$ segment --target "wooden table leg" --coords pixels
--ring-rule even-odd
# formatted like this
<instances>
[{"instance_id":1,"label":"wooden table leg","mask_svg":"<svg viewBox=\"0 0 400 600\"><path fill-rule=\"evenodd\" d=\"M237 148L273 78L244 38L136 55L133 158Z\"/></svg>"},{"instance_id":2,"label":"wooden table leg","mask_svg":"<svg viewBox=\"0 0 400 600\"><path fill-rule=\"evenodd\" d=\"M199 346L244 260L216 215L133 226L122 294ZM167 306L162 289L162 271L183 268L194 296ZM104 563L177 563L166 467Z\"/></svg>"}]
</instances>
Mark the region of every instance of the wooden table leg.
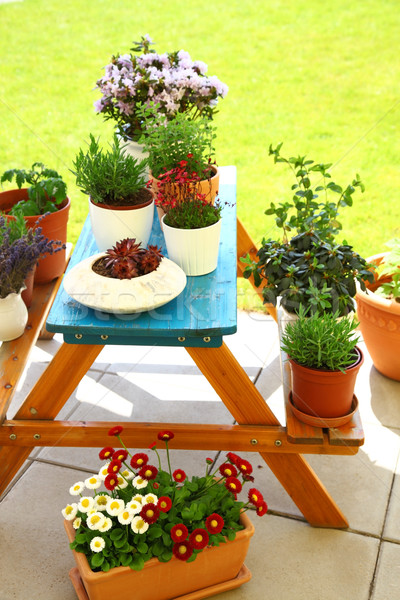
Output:
<instances>
[{"instance_id":1,"label":"wooden table leg","mask_svg":"<svg viewBox=\"0 0 400 600\"><path fill-rule=\"evenodd\" d=\"M203 374L211 384L235 419L240 424L265 425L280 425L278 421L259 392L225 344L218 348L185 348ZM303 457L297 454L291 454L265 453L260 454L308 521L312 526L343 528L348 527L348 522L321 482Z\"/></svg>"},{"instance_id":2,"label":"wooden table leg","mask_svg":"<svg viewBox=\"0 0 400 600\"><path fill-rule=\"evenodd\" d=\"M59 350L37 382L16 414L14 418L24 420L33 420L37 419L54 420L66 402L103 348L102 345L90 346L69 344L63 343ZM20 468L35 446L35 440L32 436L32 445L28 447L19 447L5 446L0 448L0 494L2 493Z\"/></svg>"}]
</instances>

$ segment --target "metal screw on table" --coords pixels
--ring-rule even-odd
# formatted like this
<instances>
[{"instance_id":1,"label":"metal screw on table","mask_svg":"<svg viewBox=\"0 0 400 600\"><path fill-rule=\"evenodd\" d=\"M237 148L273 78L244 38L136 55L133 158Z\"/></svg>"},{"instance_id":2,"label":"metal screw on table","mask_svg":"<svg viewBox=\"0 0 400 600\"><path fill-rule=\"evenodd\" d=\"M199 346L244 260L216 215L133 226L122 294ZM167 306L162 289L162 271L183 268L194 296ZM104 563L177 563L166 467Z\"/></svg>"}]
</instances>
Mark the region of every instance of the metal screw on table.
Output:
<instances>
[{"instance_id":1,"label":"metal screw on table","mask_svg":"<svg viewBox=\"0 0 400 600\"><path fill-rule=\"evenodd\" d=\"M78 333L79 334L75 334L75 338L79 340L82 339L83 335Z\"/></svg>"},{"instance_id":2,"label":"metal screw on table","mask_svg":"<svg viewBox=\"0 0 400 600\"><path fill-rule=\"evenodd\" d=\"M109 336L105 334L103 334L100 336L102 340L107 340Z\"/></svg>"},{"instance_id":3,"label":"metal screw on table","mask_svg":"<svg viewBox=\"0 0 400 600\"><path fill-rule=\"evenodd\" d=\"M183 342L184 342L186 338L184 337L178 337L178 341Z\"/></svg>"},{"instance_id":4,"label":"metal screw on table","mask_svg":"<svg viewBox=\"0 0 400 600\"><path fill-rule=\"evenodd\" d=\"M275 441L275 446L280 447L282 445L282 441L278 439Z\"/></svg>"}]
</instances>

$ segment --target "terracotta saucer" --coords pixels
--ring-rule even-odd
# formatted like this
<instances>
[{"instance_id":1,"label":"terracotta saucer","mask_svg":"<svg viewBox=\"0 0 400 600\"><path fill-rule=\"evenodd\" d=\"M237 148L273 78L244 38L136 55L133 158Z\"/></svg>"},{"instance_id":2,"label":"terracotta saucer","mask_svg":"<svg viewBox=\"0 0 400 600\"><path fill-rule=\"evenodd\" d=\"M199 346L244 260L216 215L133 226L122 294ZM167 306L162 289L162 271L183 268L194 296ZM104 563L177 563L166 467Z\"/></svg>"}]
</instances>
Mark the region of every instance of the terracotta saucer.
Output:
<instances>
[{"instance_id":1,"label":"terracotta saucer","mask_svg":"<svg viewBox=\"0 0 400 600\"><path fill-rule=\"evenodd\" d=\"M289 397L289 402L294 415L299 421L315 427L328 428L335 428L340 427L349 422L358 408L358 400L354 394L351 407L351 411L347 414L342 416L330 418L323 418L310 415L301 411L294 405L291 391Z\"/></svg>"},{"instance_id":2,"label":"terracotta saucer","mask_svg":"<svg viewBox=\"0 0 400 600\"><path fill-rule=\"evenodd\" d=\"M237 576L233 579L198 590L170 600L200 600L220 593L234 589L249 581L252 575L249 569L243 564ZM78 600L90 600L82 581L77 566L69 571L69 576L73 585L78 598Z\"/></svg>"}]
</instances>

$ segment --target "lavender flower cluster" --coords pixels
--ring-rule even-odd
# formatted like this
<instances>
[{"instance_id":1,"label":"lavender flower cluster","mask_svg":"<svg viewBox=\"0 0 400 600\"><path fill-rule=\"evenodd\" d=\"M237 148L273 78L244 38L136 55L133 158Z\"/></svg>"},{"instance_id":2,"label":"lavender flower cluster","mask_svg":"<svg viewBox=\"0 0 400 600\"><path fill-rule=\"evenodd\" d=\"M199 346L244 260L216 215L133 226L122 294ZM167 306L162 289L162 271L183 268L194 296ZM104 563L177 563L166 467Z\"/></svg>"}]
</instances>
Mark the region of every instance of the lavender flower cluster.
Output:
<instances>
[{"instance_id":1,"label":"lavender flower cluster","mask_svg":"<svg viewBox=\"0 0 400 600\"><path fill-rule=\"evenodd\" d=\"M105 75L97 81L96 86L102 93L102 97L94 103L96 112L101 113L108 119L115 119L120 133L137 140L140 133L140 123L135 110L142 104L149 106L151 102L158 105L158 111L171 118L178 112L190 113L190 118L196 118L200 113L212 118L218 102L218 98L224 98L228 91L228 86L220 81L216 76L206 76L207 66L203 61L193 61L188 53L183 50L171 53L157 54L154 50L150 50L151 39L146 35L133 51L142 50L142 54L138 56L127 54L113 56L111 63L105 67Z\"/></svg>"},{"instance_id":2,"label":"lavender flower cluster","mask_svg":"<svg viewBox=\"0 0 400 600\"><path fill-rule=\"evenodd\" d=\"M8 221L2 216L0 216L0 298L5 298L11 293L18 293L21 289L28 274L36 264L39 258L46 254L52 254L63 247L60 241L53 242L44 236L40 227L33 229L26 229L22 233L19 229L19 237L16 237L15 221Z\"/></svg>"}]
</instances>

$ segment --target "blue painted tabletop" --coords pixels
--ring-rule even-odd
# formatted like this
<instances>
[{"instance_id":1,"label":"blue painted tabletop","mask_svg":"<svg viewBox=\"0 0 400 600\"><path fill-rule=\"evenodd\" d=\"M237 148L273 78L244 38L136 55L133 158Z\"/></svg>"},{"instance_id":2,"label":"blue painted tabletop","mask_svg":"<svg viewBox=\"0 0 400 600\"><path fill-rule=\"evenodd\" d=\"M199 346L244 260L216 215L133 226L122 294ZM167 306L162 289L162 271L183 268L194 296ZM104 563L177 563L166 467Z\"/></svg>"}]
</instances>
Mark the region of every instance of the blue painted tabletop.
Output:
<instances>
[{"instance_id":1,"label":"blue painted tabletop","mask_svg":"<svg viewBox=\"0 0 400 600\"><path fill-rule=\"evenodd\" d=\"M61 285L48 317L46 327L50 332L62 332L65 342L77 344L155 345L197 347L219 347L222 343L222 336L235 333L237 324L237 299L236 280L237 274L236 241L236 183L223 183L220 187L219 196L224 207L222 213L222 222L218 264L216 271L203 276L188 277L185 289L177 298L155 310L130 314L110 314L91 309L74 300L66 293ZM91 230L89 216L84 225L71 259L67 271L84 259L98 252ZM157 212L155 211L152 233L149 243L160 245L167 256L164 238L160 228Z\"/></svg>"}]
</instances>

